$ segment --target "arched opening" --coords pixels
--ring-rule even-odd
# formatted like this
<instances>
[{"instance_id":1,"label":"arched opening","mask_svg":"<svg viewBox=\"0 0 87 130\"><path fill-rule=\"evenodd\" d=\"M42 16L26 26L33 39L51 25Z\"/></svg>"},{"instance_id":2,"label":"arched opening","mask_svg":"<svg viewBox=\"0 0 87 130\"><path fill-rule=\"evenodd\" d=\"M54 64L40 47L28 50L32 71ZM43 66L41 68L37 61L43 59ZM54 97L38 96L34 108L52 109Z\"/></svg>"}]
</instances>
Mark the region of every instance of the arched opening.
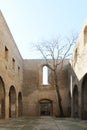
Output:
<instances>
[{"instance_id":1,"label":"arched opening","mask_svg":"<svg viewBox=\"0 0 87 130\"><path fill-rule=\"evenodd\" d=\"M42 75L43 79L43 85L48 85L48 67L47 66L43 66L43 77Z\"/></svg>"},{"instance_id":2,"label":"arched opening","mask_svg":"<svg viewBox=\"0 0 87 130\"><path fill-rule=\"evenodd\" d=\"M18 97L18 115L19 117L22 116L22 96L21 92L19 92Z\"/></svg>"},{"instance_id":3,"label":"arched opening","mask_svg":"<svg viewBox=\"0 0 87 130\"><path fill-rule=\"evenodd\" d=\"M16 117L16 92L14 86L12 86L10 87L9 96L9 117L14 118L12 117Z\"/></svg>"},{"instance_id":4,"label":"arched opening","mask_svg":"<svg viewBox=\"0 0 87 130\"><path fill-rule=\"evenodd\" d=\"M73 115L76 119L77 118L79 113L78 112L78 89L77 85L74 86L73 95Z\"/></svg>"},{"instance_id":5,"label":"arched opening","mask_svg":"<svg viewBox=\"0 0 87 130\"><path fill-rule=\"evenodd\" d=\"M45 99L43 99L39 101L40 111L40 116L52 116L53 112L53 104L51 100Z\"/></svg>"},{"instance_id":6,"label":"arched opening","mask_svg":"<svg viewBox=\"0 0 87 130\"><path fill-rule=\"evenodd\" d=\"M87 119L87 73L84 77L82 85L82 119Z\"/></svg>"},{"instance_id":7,"label":"arched opening","mask_svg":"<svg viewBox=\"0 0 87 130\"><path fill-rule=\"evenodd\" d=\"M71 94L69 90L68 97L69 95L69 99L68 110L68 117L72 116L71 115Z\"/></svg>"},{"instance_id":8,"label":"arched opening","mask_svg":"<svg viewBox=\"0 0 87 130\"><path fill-rule=\"evenodd\" d=\"M84 46L87 42L87 25L84 30Z\"/></svg>"},{"instance_id":9,"label":"arched opening","mask_svg":"<svg viewBox=\"0 0 87 130\"><path fill-rule=\"evenodd\" d=\"M1 77L0 78L0 119L6 118L5 117L5 92L4 83Z\"/></svg>"}]
</instances>

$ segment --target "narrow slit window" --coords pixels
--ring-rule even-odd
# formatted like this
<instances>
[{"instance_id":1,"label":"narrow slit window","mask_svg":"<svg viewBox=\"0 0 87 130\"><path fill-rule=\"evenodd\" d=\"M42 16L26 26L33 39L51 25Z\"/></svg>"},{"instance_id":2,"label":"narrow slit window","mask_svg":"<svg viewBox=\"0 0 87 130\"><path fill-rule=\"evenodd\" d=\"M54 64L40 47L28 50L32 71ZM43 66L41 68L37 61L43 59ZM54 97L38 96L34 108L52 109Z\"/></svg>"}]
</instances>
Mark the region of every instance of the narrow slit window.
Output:
<instances>
[{"instance_id":1,"label":"narrow slit window","mask_svg":"<svg viewBox=\"0 0 87 130\"><path fill-rule=\"evenodd\" d=\"M15 59L13 57L12 62L12 68L15 69Z\"/></svg>"},{"instance_id":2,"label":"narrow slit window","mask_svg":"<svg viewBox=\"0 0 87 130\"><path fill-rule=\"evenodd\" d=\"M78 51L76 47L74 57L74 66L76 64L78 56Z\"/></svg>"},{"instance_id":3,"label":"narrow slit window","mask_svg":"<svg viewBox=\"0 0 87 130\"><path fill-rule=\"evenodd\" d=\"M84 45L87 44L87 25L84 30Z\"/></svg>"},{"instance_id":4,"label":"narrow slit window","mask_svg":"<svg viewBox=\"0 0 87 130\"><path fill-rule=\"evenodd\" d=\"M5 45L5 59L8 60L8 49Z\"/></svg>"},{"instance_id":5,"label":"narrow slit window","mask_svg":"<svg viewBox=\"0 0 87 130\"><path fill-rule=\"evenodd\" d=\"M48 68L49 67L45 66L43 68L43 85L47 85L48 83Z\"/></svg>"},{"instance_id":6,"label":"narrow slit window","mask_svg":"<svg viewBox=\"0 0 87 130\"><path fill-rule=\"evenodd\" d=\"M20 73L20 67L18 65L18 76Z\"/></svg>"}]
</instances>

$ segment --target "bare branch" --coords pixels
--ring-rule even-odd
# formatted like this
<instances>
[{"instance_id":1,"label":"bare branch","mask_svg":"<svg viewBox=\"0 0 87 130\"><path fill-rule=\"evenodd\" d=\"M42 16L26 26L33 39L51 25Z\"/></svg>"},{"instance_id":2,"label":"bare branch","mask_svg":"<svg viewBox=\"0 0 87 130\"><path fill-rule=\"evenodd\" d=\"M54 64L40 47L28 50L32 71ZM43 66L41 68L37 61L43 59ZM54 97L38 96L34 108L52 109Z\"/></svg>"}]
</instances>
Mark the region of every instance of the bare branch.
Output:
<instances>
[{"instance_id":1,"label":"bare branch","mask_svg":"<svg viewBox=\"0 0 87 130\"><path fill-rule=\"evenodd\" d=\"M61 97L59 89L58 78L58 70L57 72L58 66L61 66L61 68L63 67L63 63L65 59L65 58L69 57L71 53L70 50L73 45L76 41L77 36L75 34L75 36L72 34L71 38L66 38L66 42L65 39L60 40L59 38L52 41L47 41L40 44L36 45L37 50L41 53L46 62L46 66L51 70L53 71L54 77L55 86L57 94L59 107L60 111L60 115L62 116L64 115L61 101Z\"/></svg>"},{"instance_id":2,"label":"bare branch","mask_svg":"<svg viewBox=\"0 0 87 130\"><path fill-rule=\"evenodd\" d=\"M77 37L77 35L74 35L73 32L70 38L62 39L61 40L59 36L57 39L51 41L41 42L41 44L36 45L37 50L41 53L43 57L46 61L46 63L49 67L50 69L51 67L51 70L57 69L57 66L61 64L63 64L64 59L70 56L71 54L70 50L73 45L76 41ZM50 59L52 60L50 64L50 62L49 58Z\"/></svg>"}]
</instances>

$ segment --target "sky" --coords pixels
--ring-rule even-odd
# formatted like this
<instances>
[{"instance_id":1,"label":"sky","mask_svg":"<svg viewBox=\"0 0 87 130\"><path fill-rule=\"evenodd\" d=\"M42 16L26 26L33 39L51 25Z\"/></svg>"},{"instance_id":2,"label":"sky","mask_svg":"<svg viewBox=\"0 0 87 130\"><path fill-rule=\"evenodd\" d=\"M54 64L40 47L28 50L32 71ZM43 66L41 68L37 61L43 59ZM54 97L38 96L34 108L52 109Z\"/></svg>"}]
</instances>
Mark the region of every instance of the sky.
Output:
<instances>
[{"instance_id":1,"label":"sky","mask_svg":"<svg viewBox=\"0 0 87 130\"><path fill-rule=\"evenodd\" d=\"M37 52L35 52L32 46L33 42L34 44L36 43L47 40L54 39L59 36L68 36L73 31L78 33L80 32L85 20L87 16L87 0L0 0L0 9L2 12L14 39L21 54L24 59L35 59L40 58L40 54L39 56Z\"/></svg>"}]
</instances>

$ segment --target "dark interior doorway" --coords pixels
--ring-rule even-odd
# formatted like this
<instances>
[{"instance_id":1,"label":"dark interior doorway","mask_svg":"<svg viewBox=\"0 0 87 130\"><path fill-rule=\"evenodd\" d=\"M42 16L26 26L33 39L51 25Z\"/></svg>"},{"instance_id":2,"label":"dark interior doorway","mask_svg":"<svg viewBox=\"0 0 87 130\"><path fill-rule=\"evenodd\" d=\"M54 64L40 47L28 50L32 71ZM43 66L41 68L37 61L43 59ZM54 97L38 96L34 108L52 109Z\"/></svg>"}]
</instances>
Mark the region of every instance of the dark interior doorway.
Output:
<instances>
[{"instance_id":1,"label":"dark interior doorway","mask_svg":"<svg viewBox=\"0 0 87 130\"><path fill-rule=\"evenodd\" d=\"M79 114L79 112L78 114L79 110L78 107L79 109L78 100L78 89L77 85L75 85L73 91L73 110L74 114L73 112L74 116L73 114L74 118L78 118Z\"/></svg>"},{"instance_id":2,"label":"dark interior doorway","mask_svg":"<svg viewBox=\"0 0 87 130\"><path fill-rule=\"evenodd\" d=\"M4 119L5 117L5 92L4 83L1 77L0 78L0 119Z\"/></svg>"},{"instance_id":3,"label":"dark interior doorway","mask_svg":"<svg viewBox=\"0 0 87 130\"><path fill-rule=\"evenodd\" d=\"M13 86L10 87L9 96L9 117L13 118L16 117L16 94L15 87Z\"/></svg>"},{"instance_id":4,"label":"dark interior doorway","mask_svg":"<svg viewBox=\"0 0 87 130\"><path fill-rule=\"evenodd\" d=\"M82 116L81 114L82 118L82 119L87 120L87 73L84 77L82 85Z\"/></svg>"},{"instance_id":5,"label":"dark interior doorway","mask_svg":"<svg viewBox=\"0 0 87 130\"><path fill-rule=\"evenodd\" d=\"M22 115L22 96L21 92L19 92L18 97L18 116L21 117Z\"/></svg>"},{"instance_id":6,"label":"dark interior doorway","mask_svg":"<svg viewBox=\"0 0 87 130\"><path fill-rule=\"evenodd\" d=\"M40 103L40 116L52 116L52 101L50 100L44 99L46 100L41 100Z\"/></svg>"}]
</instances>

